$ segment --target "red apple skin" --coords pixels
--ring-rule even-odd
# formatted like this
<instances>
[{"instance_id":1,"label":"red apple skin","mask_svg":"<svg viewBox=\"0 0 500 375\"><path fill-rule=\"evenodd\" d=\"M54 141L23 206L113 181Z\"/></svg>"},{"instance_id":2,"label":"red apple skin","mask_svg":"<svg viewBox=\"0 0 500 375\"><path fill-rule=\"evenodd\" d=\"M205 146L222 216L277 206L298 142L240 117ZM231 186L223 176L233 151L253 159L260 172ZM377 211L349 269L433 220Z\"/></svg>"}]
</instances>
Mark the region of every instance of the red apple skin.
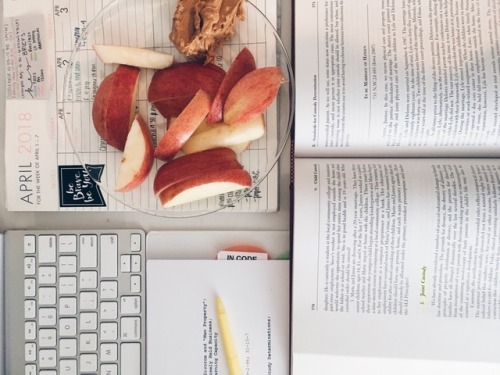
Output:
<instances>
[{"instance_id":1,"label":"red apple skin","mask_svg":"<svg viewBox=\"0 0 500 375\"><path fill-rule=\"evenodd\" d=\"M153 189L156 196L166 188L181 181L195 177L201 174L208 173L217 170L222 170L243 168L236 158L236 154L231 148L216 148L179 157L161 166L156 173L153 185Z\"/></svg>"},{"instance_id":2,"label":"red apple skin","mask_svg":"<svg viewBox=\"0 0 500 375\"><path fill-rule=\"evenodd\" d=\"M265 67L256 69L242 77L235 85L230 92L226 100L224 107L224 123L231 124L245 122L264 112L267 108L274 100L284 79L281 69L278 67Z\"/></svg>"},{"instance_id":3,"label":"red apple skin","mask_svg":"<svg viewBox=\"0 0 500 375\"><path fill-rule=\"evenodd\" d=\"M210 110L211 102L209 95L202 90L199 90L190 102L173 122L169 125L167 130L161 139L154 153L155 157L159 159L167 162L173 159L196 129L203 121Z\"/></svg>"},{"instance_id":4,"label":"red apple skin","mask_svg":"<svg viewBox=\"0 0 500 375\"><path fill-rule=\"evenodd\" d=\"M119 150L123 151L130 126L135 116L135 105L140 68L124 65L118 65L117 69L103 80L97 91L93 102L92 115L94 126L99 135L111 146Z\"/></svg>"},{"instance_id":5,"label":"red apple skin","mask_svg":"<svg viewBox=\"0 0 500 375\"><path fill-rule=\"evenodd\" d=\"M148 91L148 99L165 118L177 117L188 104L194 96L198 90L202 89L213 99L225 76L225 71L221 68L213 64L204 64L200 62L193 62L176 63L167 68L161 70L157 70L153 76Z\"/></svg>"},{"instance_id":6,"label":"red apple skin","mask_svg":"<svg viewBox=\"0 0 500 375\"><path fill-rule=\"evenodd\" d=\"M223 80L213 100L212 106L206 121L208 123L217 123L223 121L223 112L224 104L229 93L236 83L244 76L248 73L256 69L256 63L254 57L248 48L244 47L240 52L232 63Z\"/></svg>"},{"instance_id":7,"label":"red apple skin","mask_svg":"<svg viewBox=\"0 0 500 375\"><path fill-rule=\"evenodd\" d=\"M96 130L100 137L105 140L107 139L106 124L106 116L108 108L109 102L110 97L113 91L113 87L115 78L115 71L105 77L99 86L95 95L93 103L92 112L93 123Z\"/></svg>"},{"instance_id":8,"label":"red apple skin","mask_svg":"<svg viewBox=\"0 0 500 375\"><path fill-rule=\"evenodd\" d=\"M252 179L249 173L245 169L237 168L239 169L221 170L217 170L210 173L206 173L184 180L165 189L158 195L162 206L169 207L172 200L176 198L179 194L184 193L190 189L204 187L202 186L207 186L213 183L233 183L239 185L241 189L246 187L250 187L252 183ZM201 196L193 199L193 201L205 198L208 196Z\"/></svg>"},{"instance_id":9,"label":"red apple skin","mask_svg":"<svg viewBox=\"0 0 500 375\"><path fill-rule=\"evenodd\" d=\"M138 123L140 127L141 135L144 142L145 147L145 151L143 155L133 155L136 157L142 157L142 162L140 168L130 181L129 183L124 185L115 190L118 192L127 192L132 190L138 187L148 176L152 168L154 160L154 146L151 133L148 125L138 113L135 117L135 119ZM124 153L127 151L125 147ZM125 161L122 159L122 163ZM127 148L127 142L126 145Z\"/></svg>"}]
</instances>

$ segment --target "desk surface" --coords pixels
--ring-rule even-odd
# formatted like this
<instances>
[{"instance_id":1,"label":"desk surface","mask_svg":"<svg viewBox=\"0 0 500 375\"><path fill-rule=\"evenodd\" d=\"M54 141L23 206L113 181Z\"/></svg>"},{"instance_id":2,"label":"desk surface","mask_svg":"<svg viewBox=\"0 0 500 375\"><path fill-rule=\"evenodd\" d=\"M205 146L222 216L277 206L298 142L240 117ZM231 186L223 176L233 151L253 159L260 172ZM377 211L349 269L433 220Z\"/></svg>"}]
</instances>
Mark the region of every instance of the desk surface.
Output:
<instances>
[{"instance_id":1,"label":"desk surface","mask_svg":"<svg viewBox=\"0 0 500 375\"><path fill-rule=\"evenodd\" d=\"M289 230L290 216L290 193L289 189L290 175L290 149L288 144L284 151L279 165L280 171L280 210L275 213L244 214L234 213L216 213L199 217L182 219L170 219L157 217L138 212L115 213L91 212L10 212L6 210L5 179L10 177L5 175L5 90L0 90L0 116L3 126L0 127L0 187L0 230L24 228L31 229L51 229L56 228L65 229L80 228L84 229L93 228L127 228L134 227L141 228L147 231L158 230L180 230L184 229L217 230ZM281 19L282 38L289 51L291 50L291 2L282 0ZM5 88L5 73L4 48L0 60L0 86ZM0 9L3 19L3 0L0 0Z\"/></svg>"}]
</instances>

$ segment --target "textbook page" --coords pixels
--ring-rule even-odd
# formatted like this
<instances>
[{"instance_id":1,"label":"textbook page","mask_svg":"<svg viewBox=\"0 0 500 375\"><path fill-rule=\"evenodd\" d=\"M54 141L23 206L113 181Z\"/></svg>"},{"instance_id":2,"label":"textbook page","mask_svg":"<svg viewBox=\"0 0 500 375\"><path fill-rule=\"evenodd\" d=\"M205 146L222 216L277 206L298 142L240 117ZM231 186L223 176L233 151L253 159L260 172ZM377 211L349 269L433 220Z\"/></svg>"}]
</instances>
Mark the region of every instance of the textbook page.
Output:
<instances>
[{"instance_id":1,"label":"textbook page","mask_svg":"<svg viewBox=\"0 0 500 375\"><path fill-rule=\"evenodd\" d=\"M216 298L220 297L224 304L242 373L248 375L289 375L289 261L283 260L233 261L225 260L162 260L154 259L147 262L147 367L149 375L180 374L229 375L221 334L216 313Z\"/></svg>"},{"instance_id":2,"label":"textbook page","mask_svg":"<svg viewBox=\"0 0 500 375\"><path fill-rule=\"evenodd\" d=\"M385 0L377 1L309 0L295 1L296 13L302 15L295 18L295 51L296 83L296 109L295 148L297 157L318 156L463 156L500 156L500 118L499 114L500 80L500 46L498 42L500 31L500 2L492 0L452 1L425 1Z\"/></svg>"},{"instance_id":3,"label":"textbook page","mask_svg":"<svg viewBox=\"0 0 500 375\"><path fill-rule=\"evenodd\" d=\"M292 320L293 365L304 369L312 363L335 363L347 369L355 361L394 370L388 374L399 374L397 361L408 360L409 364L424 361L419 365L434 368L435 361L447 364L450 371L460 361L481 370L494 368L497 374L500 370L500 282L500 159L315 159L296 159L295 172L300 178L295 179ZM348 374L373 374L362 369L342 372ZM312 374L304 370L293 374Z\"/></svg>"}]
</instances>

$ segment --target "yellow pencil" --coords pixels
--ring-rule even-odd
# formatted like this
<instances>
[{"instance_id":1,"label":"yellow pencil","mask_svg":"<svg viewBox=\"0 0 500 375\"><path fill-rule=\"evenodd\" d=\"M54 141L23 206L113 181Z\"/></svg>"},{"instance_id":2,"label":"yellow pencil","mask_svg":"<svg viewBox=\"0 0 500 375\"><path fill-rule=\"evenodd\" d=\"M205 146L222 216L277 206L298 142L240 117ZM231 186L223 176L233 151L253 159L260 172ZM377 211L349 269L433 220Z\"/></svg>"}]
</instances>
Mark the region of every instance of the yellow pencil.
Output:
<instances>
[{"instance_id":1,"label":"yellow pencil","mask_svg":"<svg viewBox=\"0 0 500 375\"><path fill-rule=\"evenodd\" d=\"M234 343L229 323L227 314L223 303L220 297L217 297L216 304L217 317L225 353L227 363L229 370L229 375L240 375L242 374L236 349Z\"/></svg>"}]
</instances>

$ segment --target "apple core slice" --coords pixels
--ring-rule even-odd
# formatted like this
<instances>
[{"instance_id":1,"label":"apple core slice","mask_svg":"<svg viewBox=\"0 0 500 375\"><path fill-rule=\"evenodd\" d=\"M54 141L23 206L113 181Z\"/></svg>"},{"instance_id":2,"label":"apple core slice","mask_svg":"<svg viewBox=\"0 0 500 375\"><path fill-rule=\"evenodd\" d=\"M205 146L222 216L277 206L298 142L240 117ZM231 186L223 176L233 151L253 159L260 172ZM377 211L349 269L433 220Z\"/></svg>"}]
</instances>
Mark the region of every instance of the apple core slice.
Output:
<instances>
[{"instance_id":1,"label":"apple core slice","mask_svg":"<svg viewBox=\"0 0 500 375\"><path fill-rule=\"evenodd\" d=\"M150 172L153 164L154 158L153 154L154 148L150 131L148 126L140 115L137 114L130 128L124 149L115 186L115 190L119 192L124 192L129 191L137 187L146 179Z\"/></svg>"},{"instance_id":2,"label":"apple core slice","mask_svg":"<svg viewBox=\"0 0 500 375\"><path fill-rule=\"evenodd\" d=\"M126 46L97 44L93 46L93 48L100 60L104 63L112 63L123 64L142 68L161 69L171 66L173 62L173 55L157 51L144 48Z\"/></svg>"}]
</instances>

